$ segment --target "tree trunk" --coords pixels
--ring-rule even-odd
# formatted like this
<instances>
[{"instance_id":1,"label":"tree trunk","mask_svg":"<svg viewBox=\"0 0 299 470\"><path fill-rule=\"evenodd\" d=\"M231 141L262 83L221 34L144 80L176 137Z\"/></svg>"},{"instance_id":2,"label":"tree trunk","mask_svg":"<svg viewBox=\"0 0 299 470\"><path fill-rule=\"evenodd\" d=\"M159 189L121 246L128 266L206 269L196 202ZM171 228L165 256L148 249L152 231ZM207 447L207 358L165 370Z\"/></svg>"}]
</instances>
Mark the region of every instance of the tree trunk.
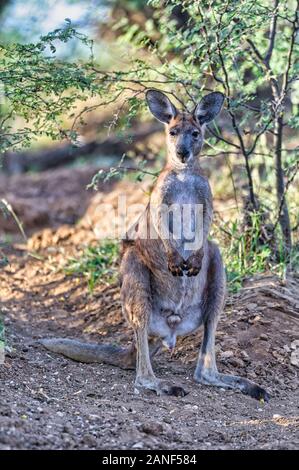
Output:
<instances>
[{"instance_id":1,"label":"tree trunk","mask_svg":"<svg viewBox=\"0 0 299 470\"><path fill-rule=\"evenodd\" d=\"M282 149L283 127L283 116L278 114L275 118L274 135L274 160L276 180L276 191L278 207L280 211L279 216L279 221L283 237L285 253L288 258L292 247L291 230L290 221L289 217L289 213L287 203L285 196L285 192L284 173L282 166Z\"/></svg>"}]
</instances>

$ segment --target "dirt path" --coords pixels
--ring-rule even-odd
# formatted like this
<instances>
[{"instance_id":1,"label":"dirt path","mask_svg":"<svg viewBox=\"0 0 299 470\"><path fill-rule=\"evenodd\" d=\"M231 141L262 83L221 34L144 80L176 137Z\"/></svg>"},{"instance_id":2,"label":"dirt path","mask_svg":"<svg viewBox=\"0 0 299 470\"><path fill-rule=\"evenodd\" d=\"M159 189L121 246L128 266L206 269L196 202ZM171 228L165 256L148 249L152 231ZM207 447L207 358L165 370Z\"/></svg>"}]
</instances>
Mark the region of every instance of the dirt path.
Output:
<instances>
[{"instance_id":1,"label":"dirt path","mask_svg":"<svg viewBox=\"0 0 299 470\"><path fill-rule=\"evenodd\" d=\"M30 238L28 246L38 249L42 259L33 258L24 247L7 249L10 264L0 271L1 308L5 321L7 336L7 354L5 364L0 366L0 449L92 449L96 448L119 449L299 449L299 385L297 358L299 359L298 280L290 279L285 286L272 276L263 276L250 281L240 293L229 298L219 328L217 338L217 355L220 370L242 375L258 382L269 390L273 397L269 404L261 403L239 393L197 385L191 380L200 341L200 334L181 340L172 359L166 351L157 357L155 367L158 376L182 383L189 393L185 398L157 397L150 393L135 395L133 385L134 373L99 364L79 364L48 352L36 343L39 338L59 335L96 341L128 343L132 333L122 320L117 286L99 285L91 297L83 279L67 276L59 268L63 260L75 251L80 239L84 239L87 229L84 223L76 226L43 230Z\"/></svg>"}]
</instances>

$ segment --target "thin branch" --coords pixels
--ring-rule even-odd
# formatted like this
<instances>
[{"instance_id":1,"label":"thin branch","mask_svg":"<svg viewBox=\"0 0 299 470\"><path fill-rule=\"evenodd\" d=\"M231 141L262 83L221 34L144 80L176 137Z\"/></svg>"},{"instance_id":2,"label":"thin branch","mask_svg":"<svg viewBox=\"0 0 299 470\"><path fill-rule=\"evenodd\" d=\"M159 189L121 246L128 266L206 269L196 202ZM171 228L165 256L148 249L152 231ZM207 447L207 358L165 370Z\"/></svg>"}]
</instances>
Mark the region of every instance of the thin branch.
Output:
<instances>
[{"instance_id":1,"label":"thin branch","mask_svg":"<svg viewBox=\"0 0 299 470\"><path fill-rule=\"evenodd\" d=\"M239 212L239 207L238 203L237 192L235 183L233 174L233 170L229 159L229 155L225 155L225 160L229 169L229 173L232 183L233 190L234 194L235 201L238 212Z\"/></svg>"},{"instance_id":2,"label":"thin branch","mask_svg":"<svg viewBox=\"0 0 299 470\"><path fill-rule=\"evenodd\" d=\"M290 177L288 179L285 185L285 187L280 199L280 203L276 220L273 227L273 233L274 233L279 222L282 210L284 205L285 199L285 197L290 186L294 180L299 170L299 161L297 161L295 165L295 167L294 171Z\"/></svg>"},{"instance_id":3,"label":"thin branch","mask_svg":"<svg viewBox=\"0 0 299 470\"><path fill-rule=\"evenodd\" d=\"M262 55L259 51L257 47L251 39L247 38L247 42L250 46L253 51L260 61L261 62L264 64L264 59Z\"/></svg>"},{"instance_id":4,"label":"thin branch","mask_svg":"<svg viewBox=\"0 0 299 470\"><path fill-rule=\"evenodd\" d=\"M299 29L298 21L299 15L299 0L297 0L297 8L295 14L295 19L294 17L292 32L290 40L290 45L287 56L287 63L285 72L283 78L282 86L281 101L283 101L287 92L289 82L288 80L289 74L292 64L292 59L297 33Z\"/></svg>"},{"instance_id":5,"label":"thin branch","mask_svg":"<svg viewBox=\"0 0 299 470\"><path fill-rule=\"evenodd\" d=\"M273 117L271 115L271 117L261 130L256 134L254 141L251 147L247 152L248 156L252 154L254 151L259 140L261 136L265 133L272 122L273 121Z\"/></svg>"},{"instance_id":6,"label":"thin branch","mask_svg":"<svg viewBox=\"0 0 299 470\"><path fill-rule=\"evenodd\" d=\"M234 147L235 148L240 149L240 146L230 141L216 133L210 126L207 126L207 128L211 134L219 140L229 145Z\"/></svg>"},{"instance_id":7,"label":"thin branch","mask_svg":"<svg viewBox=\"0 0 299 470\"><path fill-rule=\"evenodd\" d=\"M265 56L265 63L269 66L272 55L274 49L276 33L277 31L277 17L279 6L279 0L275 0L274 12L272 18L270 28L269 42L269 46L267 52Z\"/></svg>"}]
</instances>

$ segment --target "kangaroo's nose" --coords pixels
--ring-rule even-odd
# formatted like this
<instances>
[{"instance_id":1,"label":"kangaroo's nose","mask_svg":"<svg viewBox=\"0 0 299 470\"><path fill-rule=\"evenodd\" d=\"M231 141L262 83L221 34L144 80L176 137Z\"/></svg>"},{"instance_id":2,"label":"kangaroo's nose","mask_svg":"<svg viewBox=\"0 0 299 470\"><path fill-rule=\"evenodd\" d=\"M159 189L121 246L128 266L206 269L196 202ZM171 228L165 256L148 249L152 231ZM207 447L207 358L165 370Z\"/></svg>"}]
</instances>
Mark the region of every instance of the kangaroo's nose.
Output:
<instances>
[{"instance_id":1,"label":"kangaroo's nose","mask_svg":"<svg viewBox=\"0 0 299 470\"><path fill-rule=\"evenodd\" d=\"M189 156L190 154L190 152L186 149L179 148L178 150L177 148L177 156L183 161L181 162L185 162Z\"/></svg>"}]
</instances>

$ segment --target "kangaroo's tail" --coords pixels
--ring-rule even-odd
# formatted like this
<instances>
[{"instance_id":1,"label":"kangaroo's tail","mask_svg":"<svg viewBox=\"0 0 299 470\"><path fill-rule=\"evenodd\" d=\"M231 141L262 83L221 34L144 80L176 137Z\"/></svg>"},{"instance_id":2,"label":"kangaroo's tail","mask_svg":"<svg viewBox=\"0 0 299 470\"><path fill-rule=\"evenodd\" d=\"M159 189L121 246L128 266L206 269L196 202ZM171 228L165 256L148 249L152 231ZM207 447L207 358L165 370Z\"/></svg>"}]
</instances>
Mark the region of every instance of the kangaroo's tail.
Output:
<instances>
[{"instance_id":1,"label":"kangaroo's tail","mask_svg":"<svg viewBox=\"0 0 299 470\"><path fill-rule=\"evenodd\" d=\"M134 369L136 362L136 352L134 342L130 347L126 348L114 345L105 344L99 345L100 344L84 343L76 340L63 338L51 338L49 339L43 339L39 341L45 348L55 353L59 353L78 362L91 363L105 363L125 369Z\"/></svg>"}]
</instances>

